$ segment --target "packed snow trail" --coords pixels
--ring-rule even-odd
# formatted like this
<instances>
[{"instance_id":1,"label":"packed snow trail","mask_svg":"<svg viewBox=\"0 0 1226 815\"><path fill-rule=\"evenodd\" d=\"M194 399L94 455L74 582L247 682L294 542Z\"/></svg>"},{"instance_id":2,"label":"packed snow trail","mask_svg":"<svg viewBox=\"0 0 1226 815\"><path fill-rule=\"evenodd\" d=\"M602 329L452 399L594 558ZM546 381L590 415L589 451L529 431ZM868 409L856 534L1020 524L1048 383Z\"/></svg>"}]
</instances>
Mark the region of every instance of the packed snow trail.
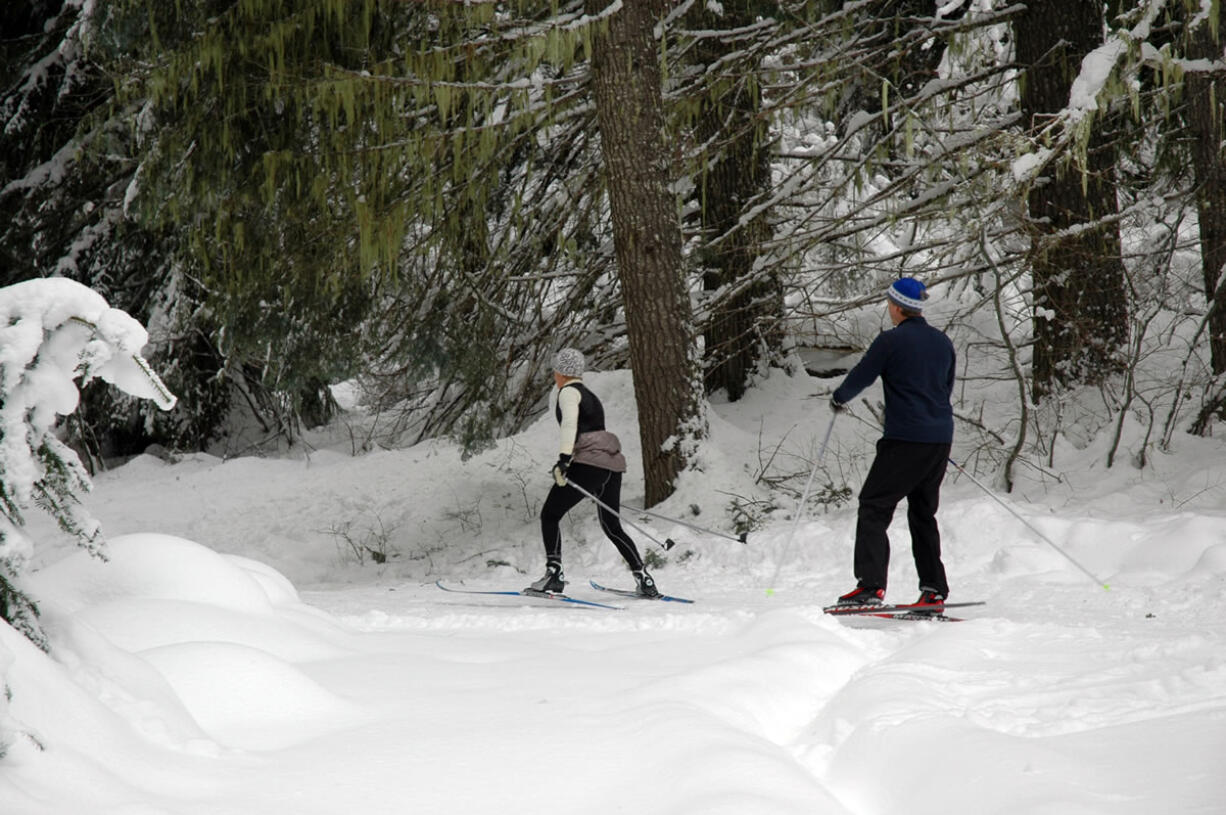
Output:
<instances>
[{"instance_id":1,"label":"packed snow trail","mask_svg":"<svg viewBox=\"0 0 1226 815\"><path fill-rule=\"evenodd\" d=\"M1007 812L1152 813L1157 801L1193 813L1219 812L1225 800L1216 764L1226 747L1226 646L1222 600L1204 591L1217 579L1211 574L1184 581L1201 599L1175 595L1164 581L1095 595L1061 573L1014 576L974 619L958 625L840 620L822 613L817 591L799 585L771 594L732 581L672 582L696 604L639 603L620 611L528 606L518 598L443 594L427 583L298 592L271 569L179 539L146 534L117 539L109 565L80 552L39 574L58 662L9 636L3 644L17 654L8 727L22 730L0 779L5 815L170 813L228 815L436 812L535 814L545 805L597 815L627 812L666 815L746 815Z\"/></svg>"}]
</instances>

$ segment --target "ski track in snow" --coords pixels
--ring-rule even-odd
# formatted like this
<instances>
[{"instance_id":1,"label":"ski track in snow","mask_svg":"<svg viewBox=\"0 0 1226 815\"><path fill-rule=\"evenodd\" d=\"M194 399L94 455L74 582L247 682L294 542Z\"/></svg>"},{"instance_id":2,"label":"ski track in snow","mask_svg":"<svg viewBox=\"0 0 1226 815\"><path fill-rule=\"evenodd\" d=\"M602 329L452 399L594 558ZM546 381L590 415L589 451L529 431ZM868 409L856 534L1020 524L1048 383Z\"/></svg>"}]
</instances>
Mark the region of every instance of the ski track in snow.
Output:
<instances>
[{"instance_id":1,"label":"ski track in snow","mask_svg":"<svg viewBox=\"0 0 1226 815\"><path fill-rule=\"evenodd\" d=\"M883 812L907 805L913 811L942 811L953 779L1007 765L1070 811L1152 812L1152 789L1166 782L1183 788L1189 808L1212 798L1215 774L1208 756L1226 744L1226 661L1222 637L1203 633L1221 607L1153 616L1136 613L1120 628L1118 603L1159 604L1162 593L1124 587L1109 594L1085 585L1043 586L1029 597L998 598L962 624L833 619L821 613L820 605L777 596L766 601L716 593L693 609L663 611L658 604L634 603L624 612L562 612L499 602L439 603L429 588L398 590L404 602L397 612L347 613L347 605L388 605L345 595L311 595L359 630L499 641L567 636L567 647L547 657L559 682L590 687L608 674L619 678L610 700L620 729L632 728L647 705L653 734L667 728L723 731L779 770L792 764L808 773L817 787L809 792L844 812ZM888 776L900 762L913 769L903 776L922 787L921 765L937 780L930 809L915 803L905 785L864 778L867 765ZM1012 811L987 785L974 785L958 811ZM727 811L788 812L786 800L753 801L737 796ZM1082 761L1105 763L1098 778L1071 773L1066 779L1053 767ZM588 645L578 675L569 674L571 634L581 632ZM1081 608L1060 619L1045 612L1047 608ZM1201 736L1181 745L1186 724ZM893 791L877 798L862 793L875 787ZM1037 808L1043 794L1021 796ZM699 587L671 588L681 593L697 594ZM734 777L745 778L747 771L729 766ZM1174 727L1168 738L1151 739Z\"/></svg>"},{"instance_id":2,"label":"ski track in snow","mask_svg":"<svg viewBox=\"0 0 1226 815\"><path fill-rule=\"evenodd\" d=\"M727 579L706 584L670 581L668 588L698 600L693 607L629 600L620 611L557 606L520 598L449 595L426 583L294 591L259 564L160 536L133 536L112 549L127 578L106 582L105 566L82 555L49 570L48 583L65 587L64 602L50 612L62 655L80 685L131 725L89 725L107 759L15 749L18 784L0 786L7 813L258 813L539 812L544 788L556 806L589 813L771 813L999 812L1150 813L1159 799L1189 812L1216 812L1224 801L1215 763L1226 745L1226 665L1221 600L1171 601L1168 587L1119 585L1109 593L1054 572L1017 577L959 624L828 617L810 589L795 586L768 593ZM43 802L16 793L57 772L87 779L89 794L65 792ZM18 675L13 711L23 721L39 692ZM182 705L183 722L167 724L165 704ZM77 693L87 719L108 718ZM44 737L56 743L54 721Z\"/></svg>"}]
</instances>

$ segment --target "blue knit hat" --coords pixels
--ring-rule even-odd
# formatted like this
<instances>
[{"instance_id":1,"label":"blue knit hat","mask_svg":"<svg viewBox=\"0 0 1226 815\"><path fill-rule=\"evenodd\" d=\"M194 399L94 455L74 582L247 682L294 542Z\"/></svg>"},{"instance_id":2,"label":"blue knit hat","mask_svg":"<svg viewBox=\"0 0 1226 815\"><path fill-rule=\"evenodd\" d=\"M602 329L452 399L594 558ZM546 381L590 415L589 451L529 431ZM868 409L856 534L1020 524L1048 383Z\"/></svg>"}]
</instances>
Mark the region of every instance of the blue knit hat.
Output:
<instances>
[{"instance_id":1,"label":"blue knit hat","mask_svg":"<svg viewBox=\"0 0 1226 815\"><path fill-rule=\"evenodd\" d=\"M923 301L929 296L923 283L913 277L904 277L893 282L886 292L887 297L897 305L903 308L919 312L923 310Z\"/></svg>"}]
</instances>

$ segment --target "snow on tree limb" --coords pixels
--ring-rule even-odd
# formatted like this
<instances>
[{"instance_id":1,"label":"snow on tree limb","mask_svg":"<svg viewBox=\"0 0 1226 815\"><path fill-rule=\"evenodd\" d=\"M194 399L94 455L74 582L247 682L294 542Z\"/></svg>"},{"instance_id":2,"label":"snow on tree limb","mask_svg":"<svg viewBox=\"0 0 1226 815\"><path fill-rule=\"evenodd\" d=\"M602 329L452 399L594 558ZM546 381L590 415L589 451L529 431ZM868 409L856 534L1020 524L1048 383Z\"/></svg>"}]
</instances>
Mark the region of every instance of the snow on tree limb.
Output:
<instances>
[{"instance_id":1,"label":"snow on tree limb","mask_svg":"<svg viewBox=\"0 0 1226 815\"><path fill-rule=\"evenodd\" d=\"M64 531L74 536L81 545L97 554L100 543L100 524L81 506L80 495L90 490L90 480L76 453L54 435L58 419L75 411L80 399L79 387L96 376L137 397L151 399L163 409L170 410L177 401L139 353L149 338L145 329L127 313L110 307L102 296L80 284L64 278L35 279L0 289L0 609L1 615L39 642L36 607L14 584L35 544L24 531L23 512L33 504L53 516Z\"/></svg>"},{"instance_id":2,"label":"snow on tree limb","mask_svg":"<svg viewBox=\"0 0 1226 815\"><path fill-rule=\"evenodd\" d=\"M163 410L173 409L176 399L139 353L148 340L147 330L124 311L110 307L103 297L85 286L65 278L49 278L22 282L0 290L0 382L0 391L7 402L16 395L14 389L29 381L30 372L38 368L37 379L47 373L58 373L71 382L80 376L84 385L96 376L134 396L151 399ZM55 402L59 415L66 415L76 408L76 396L69 401L61 392L62 399ZM50 395L39 391L28 395L39 397Z\"/></svg>"}]
</instances>

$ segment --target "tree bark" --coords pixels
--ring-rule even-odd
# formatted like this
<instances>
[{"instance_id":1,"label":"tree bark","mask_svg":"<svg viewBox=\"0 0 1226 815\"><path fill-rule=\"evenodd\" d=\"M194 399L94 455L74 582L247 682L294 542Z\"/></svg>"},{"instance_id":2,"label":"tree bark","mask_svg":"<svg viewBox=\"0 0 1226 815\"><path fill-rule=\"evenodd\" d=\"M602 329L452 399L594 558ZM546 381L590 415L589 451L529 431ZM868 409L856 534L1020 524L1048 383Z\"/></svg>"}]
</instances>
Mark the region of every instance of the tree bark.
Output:
<instances>
[{"instance_id":1,"label":"tree bark","mask_svg":"<svg viewBox=\"0 0 1226 815\"><path fill-rule=\"evenodd\" d=\"M1033 390L1036 401L1063 386L1097 382L1122 367L1118 352L1128 338L1127 308L1118 224L1111 218L1118 213L1114 175L1115 151L1108 128L1100 118L1088 143L1085 168L1055 166L1028 194L1029 217L1033 231L1030 257L1034 290L1034 317ZM1103 0L1033 0L1015 22L1017 59L1024 69L1021 79L1021 108L1031 127L1037 130L1068 105L1070 89L1085 56L1102 41Z\"/></svg>"},{"instance_id":2,"label":"tree bark","mask_svg":"<svg viewBox=\"0 0 1226 815\"><path fill-rule=\"evenodd\" d=\"M743 73L732 86L702 100L696 131L699 143L707 146L698 186L703 242L700 258L703 269L703 289L720 293L704 326L704 374L707 393L724 389L732 402L744 394L764 352L768 355L782 346L783 288L776 272L758 268L757 262L773 232L765 213L760 212L742 223L748 208L770 188L769 126L760 113L761 103L757 83ZM728 0L718 17L703 6L695 25L702 30L748 26L755 20L753 0ZM730 45L710 37L696 46L696 55L701 66L711 65L728 56L740 43Z\"/></svg>"},{"instance_id":3,"label":"tree bark","mask_svg":"<svg viewBox=\"0 0 1226 815\"><path fill-rule=\"evenodd\" d=\"M1226 135L1223 125L1226 116L1226 85L1213 74L1189 73L1185 80L1186 113L1197 191L1196 197L1205 295L1212 309L1208 325L1212 372L1216 375L1226 372L1226 286L1222 286L1222 275L1226 262L1226 161L1221 148ZM1188 34L1187 55L1189 60L1222 61L1223 48L1207 21Z\"/></svg>"},{"instance_id":4,"label":"tree bark","mask_svg":"<svg viewBox=\"0 0 1226 815\"><path fill-rule=\"evenodd\" d=\"M691 308L683 277L680 223L674 196L670 188L671 169L663 139L664 122L659 51L653 31L667 4L659 0L625 0L593 38L592 82L607 180L616 257L621 285L639 420L648 507L672 494L677 474L687 465L684 440L698 438L706 433L700 410ZM586 0L589 14L603 10L604 0Z\"/></svg>"}]
</instances>

